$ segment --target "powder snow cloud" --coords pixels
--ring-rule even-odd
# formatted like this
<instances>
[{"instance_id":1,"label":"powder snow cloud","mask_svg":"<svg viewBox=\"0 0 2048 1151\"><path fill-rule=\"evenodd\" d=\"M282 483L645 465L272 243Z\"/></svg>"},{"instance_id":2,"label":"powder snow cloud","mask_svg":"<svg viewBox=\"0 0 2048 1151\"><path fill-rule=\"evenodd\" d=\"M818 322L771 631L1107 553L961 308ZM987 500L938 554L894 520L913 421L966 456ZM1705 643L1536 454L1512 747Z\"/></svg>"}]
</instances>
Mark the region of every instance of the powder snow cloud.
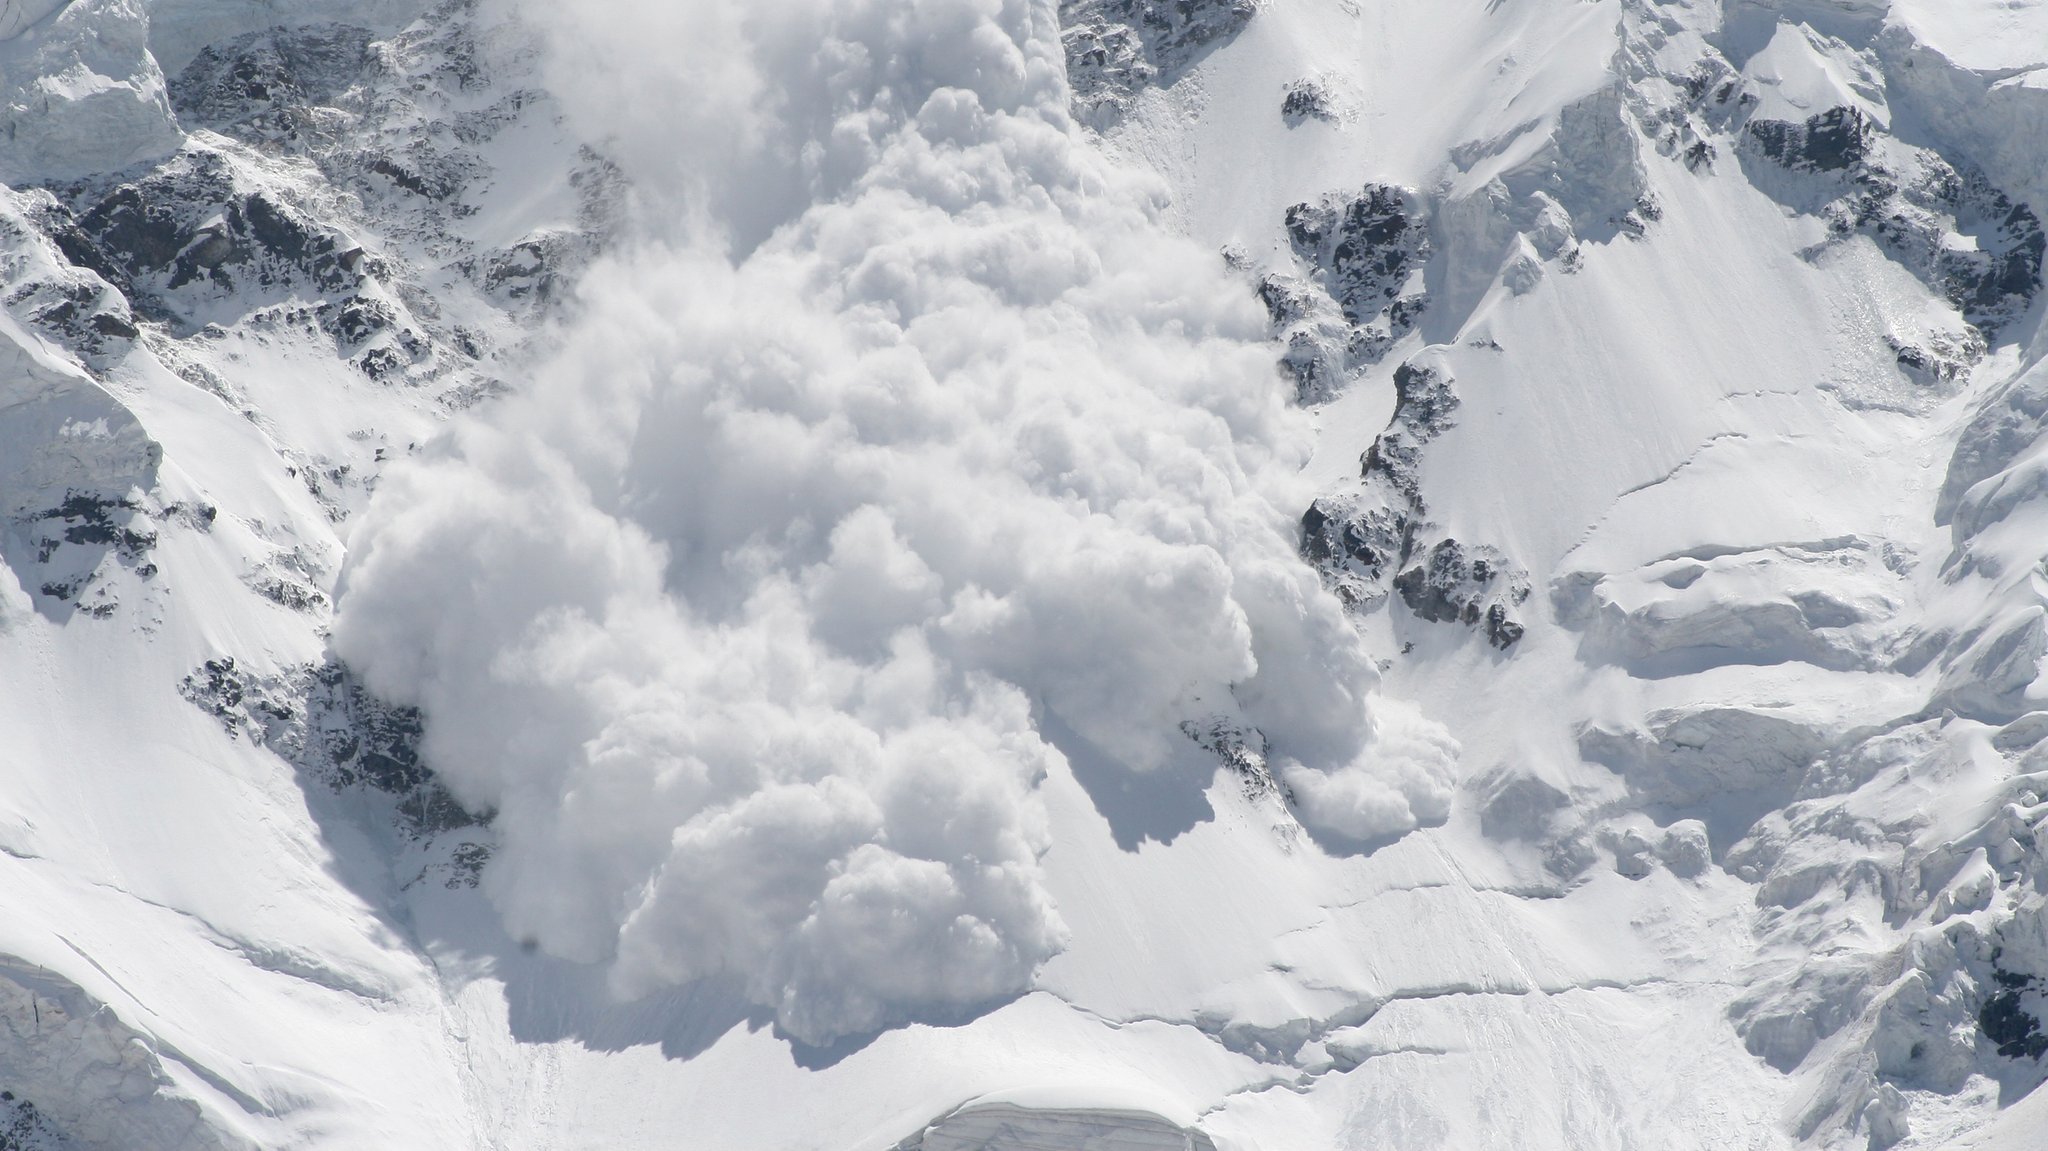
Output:
<instances>
[{"instance_id":1,"label":"powder snow cloud","mask_svg":"<svg viewBox=\"0 0 2048 1151\"><path fill-rule=\"evenodd\" d=\"M1218 257L1164 229L1158 185L1105 159L1071 122L1051 0L705 0L683 4L614 4L601 21L534 8L573 118L603 128L640 196L641 235L587 278L574 316L519 391L388 477L352 540L333 645L379 692L424 706L428 755L463 801L496 809L502 844L485 884L511 931L566 959L607 964L622 995L731 974L792 1034L814 1044L1019 993L1066 936L1038 864L1051 842L1037 786L1061 759L1039 732L1047 713L1135 773L1187 746L1183 724L1256 727L1312 824L1363 839L1442 820L1452 748L1427 723L1389 720L1367 697L1377 678L1353 626L1294 551L1308 424L1287 399L1256 302Z\"/></svg>"}]
</instances>

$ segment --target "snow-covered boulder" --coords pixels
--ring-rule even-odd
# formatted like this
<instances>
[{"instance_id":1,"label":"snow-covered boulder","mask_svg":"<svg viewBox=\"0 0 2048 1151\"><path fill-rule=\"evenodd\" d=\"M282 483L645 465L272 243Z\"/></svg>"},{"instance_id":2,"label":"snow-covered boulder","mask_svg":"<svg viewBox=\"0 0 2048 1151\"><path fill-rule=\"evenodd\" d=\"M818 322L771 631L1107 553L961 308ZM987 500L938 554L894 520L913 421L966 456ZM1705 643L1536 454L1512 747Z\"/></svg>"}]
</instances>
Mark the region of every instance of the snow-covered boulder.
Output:
<instances>
[{"instance_id":1,"label":"snow-covered boulder","mask_svg":"<svg viewBox=\"0 0 2048 1151\"><path fill-rule=\"evenodd\" d=\"M1595 724L1584 727L1579 736L1580 754L1618 770L1645 803L1679 808L1718 797L1770 791L1788 797L1803 773L1828 745L1828 734L1802 719L1772 708L1727 706L1692 709L1665 709L1649 716L1642 728L1617 730Z\"/></svg>"},{"instance_id":2,"label":"snow-covered boulder","mask_svg":"<svg viewBox=\"0 0 2048 1151\"><path fill-rule=\"evenodd\" d=\"M1632 572L1608 575L1573 573L1554 582L1551 597L1561 623L1584 630L1584 656L1629 667L1633 674L1658 678L1726 664L1777 664L1797 661L1835 669L1870 668L1886 661L1896 631L1892 623L1904 601L1903 580L1865 540L1846 538L1749 550L1709 550L1652 562Z\"/></svg>"}]
</instances>

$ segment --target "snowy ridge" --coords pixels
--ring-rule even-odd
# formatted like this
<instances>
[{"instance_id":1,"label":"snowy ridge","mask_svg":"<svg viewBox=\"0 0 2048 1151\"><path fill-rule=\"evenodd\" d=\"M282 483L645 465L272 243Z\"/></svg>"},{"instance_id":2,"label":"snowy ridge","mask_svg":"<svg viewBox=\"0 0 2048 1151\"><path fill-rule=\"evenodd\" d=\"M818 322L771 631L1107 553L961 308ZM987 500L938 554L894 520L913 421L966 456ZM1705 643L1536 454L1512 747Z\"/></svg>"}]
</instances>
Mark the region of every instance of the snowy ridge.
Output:
<instances>
[{"instance_id":1,"label":"snowy ridge","mask_svg":"<svg viewBox=\"0 0 2048 1151\"><path fill-rule=\"evenodd\" d=\"M0 0L0 1148L170 1147L1282 1148L2034 1147L2048 1050L2048 583L2043 583L2048 7L1986 0L1385 0L839 4L626 4L600 22L554 6L379 0Z\"/></svg>"}]
</instances>

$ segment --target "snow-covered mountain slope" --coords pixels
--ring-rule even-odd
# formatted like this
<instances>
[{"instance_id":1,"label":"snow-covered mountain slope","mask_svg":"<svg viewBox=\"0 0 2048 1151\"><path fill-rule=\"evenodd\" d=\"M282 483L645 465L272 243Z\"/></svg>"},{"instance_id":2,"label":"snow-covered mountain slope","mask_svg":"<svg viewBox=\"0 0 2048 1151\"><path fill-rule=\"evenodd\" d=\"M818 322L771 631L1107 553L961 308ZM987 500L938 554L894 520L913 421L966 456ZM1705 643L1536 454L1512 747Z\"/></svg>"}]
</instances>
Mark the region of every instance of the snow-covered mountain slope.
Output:
<instances>
[{"instance_id":1,"label":"snow-covered mountain slope","mask_svg":"<svg viewBox=\"0 0 2048 1151\"><path fill-rule=\"evenodd\" d=\"M2048 866L2048 579L2043 215L2048 205L2048 5L2022 0L811 0L574 6L464 0L0 0L0 1148L1225 1148L2035 1147L2048 1139Z\"/></svg>"}]
</instances>

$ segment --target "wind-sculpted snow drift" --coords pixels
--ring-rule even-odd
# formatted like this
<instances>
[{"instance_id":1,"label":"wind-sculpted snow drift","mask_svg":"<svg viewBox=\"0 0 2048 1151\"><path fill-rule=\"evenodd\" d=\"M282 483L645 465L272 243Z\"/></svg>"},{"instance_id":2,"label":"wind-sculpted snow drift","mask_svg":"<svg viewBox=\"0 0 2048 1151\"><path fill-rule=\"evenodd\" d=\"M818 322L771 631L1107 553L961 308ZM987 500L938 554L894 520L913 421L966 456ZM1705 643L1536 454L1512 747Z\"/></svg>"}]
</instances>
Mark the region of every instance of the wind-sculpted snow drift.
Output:
<instances>
[{"instance_id":1,"label":"wind-sculpted snow drift","mask_svg":"<svg viewBox=\"0 0 2048 1151\"><path fill-rule=\"evenodd\" d=\"M1276 371L1257 304L1216 256L1159 228L1157 189L1098 158L1069 118L1053 4L955 0L907 8L887 3L791 3L759 21L742 5L693 7L692 33L719 64L700 73L635 49L628 23L568 28L564 67L603 58L640 105L616 106L608 86L558 82L575 114L621 125L616 147L650 214L649 239L591 275L561 349L519 396L386 482L352 542L334 645L376 692L425 708L427 754L465 805L495 809L503 846L483 882L514 933L570 959L610 963L613 986L628 995L734 972L794 1036L814 1044L908 1019L939 1017L1020 991L1066 934L1038 871L1048 832L1035 789L1053 755L1083 746L1141 774L1201 754L1191 735L1234 730L1289 785L1309 823L1349 840L1381 839L1445 817L1451 744L1439 730L1368 707L1376 673L1339 603L1294 552L1305 427ZM671 159L674 139L705 149Z\"/></svg>"}]
</instances>

